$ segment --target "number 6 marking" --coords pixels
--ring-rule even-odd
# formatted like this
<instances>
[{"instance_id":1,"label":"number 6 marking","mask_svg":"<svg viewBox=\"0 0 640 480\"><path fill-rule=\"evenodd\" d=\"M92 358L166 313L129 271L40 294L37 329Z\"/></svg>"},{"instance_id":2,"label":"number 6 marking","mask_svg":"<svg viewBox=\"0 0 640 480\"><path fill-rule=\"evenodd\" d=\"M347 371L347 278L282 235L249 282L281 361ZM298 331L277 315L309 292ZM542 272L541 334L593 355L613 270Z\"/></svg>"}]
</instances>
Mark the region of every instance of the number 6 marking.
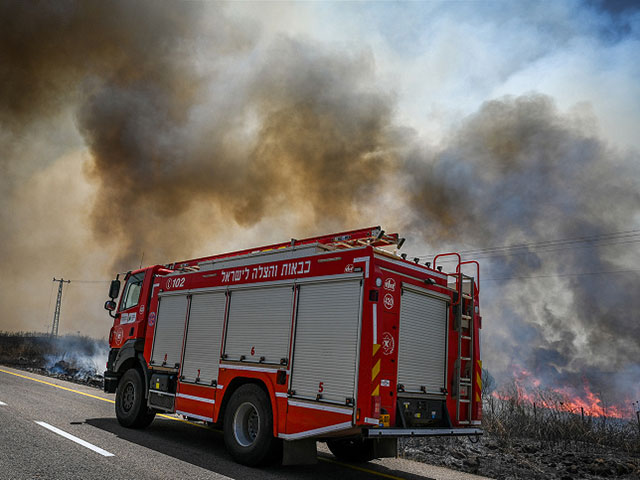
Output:
<instances>
[{"instance_id":1,"label":"number 6 marking","mask_svg":"<svg viewBox=\"0 0 640 480\"><path fill-rule=\"evenodd\" d=\"M255 354L255 349L254 345L251 349L250 353L253 357Z\"/></svg>"}]
</instances>

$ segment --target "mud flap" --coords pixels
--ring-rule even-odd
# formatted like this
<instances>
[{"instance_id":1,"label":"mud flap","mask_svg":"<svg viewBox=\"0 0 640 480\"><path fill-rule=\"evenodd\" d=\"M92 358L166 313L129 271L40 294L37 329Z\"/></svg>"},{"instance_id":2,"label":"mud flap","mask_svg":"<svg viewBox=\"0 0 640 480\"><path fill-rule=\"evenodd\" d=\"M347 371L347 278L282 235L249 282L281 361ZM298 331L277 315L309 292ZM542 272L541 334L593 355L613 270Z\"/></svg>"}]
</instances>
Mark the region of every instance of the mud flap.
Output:
<instances>
[{"instance_id":1,"label":"mud flap","mask_svg":"<svg viewBox=\"0 0 640 480\"><path fill-rule=\"evenodd\" d=\"M308 465L317 463L317 447L315 439L302 439L304 440L283 441L283 454L282 465Z\"/></svg>"},{"instance_id":2,"label":"mud flap","mask_svg":"<svg viewBox=\"0 0 640 480\"><path fill-rule=\"evenodd\" d=\"M397 438L379 438L371 440L374 442L374 454L375 458L393 458L397 457Z\"/></svg>"}]
</instances>

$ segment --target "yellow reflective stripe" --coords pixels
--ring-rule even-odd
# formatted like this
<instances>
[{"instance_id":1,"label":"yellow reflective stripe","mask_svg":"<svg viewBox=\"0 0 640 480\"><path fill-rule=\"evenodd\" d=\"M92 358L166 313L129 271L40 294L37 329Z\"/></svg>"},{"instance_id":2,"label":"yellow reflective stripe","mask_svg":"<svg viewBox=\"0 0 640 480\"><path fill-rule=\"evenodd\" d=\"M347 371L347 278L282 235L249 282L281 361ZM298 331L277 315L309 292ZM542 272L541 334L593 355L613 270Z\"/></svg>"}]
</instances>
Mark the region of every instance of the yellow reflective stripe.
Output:
<instances>
[{"instance_id":1,"label":"yellow reflective stripe","mask_svg":"<svg viewBox=\"0 0 640 480\"><path fill-rule=\"evenodd\" d=\"M372 394L372 396L379 396L379 391L380 387L378 384L374 390Z\"/></svg>"},{"instance_id":2,"label":"yellow reflective stripe","mask_svg":"<svg viewBox=\"0 0 640 480\"><path fill-rule=\"evenodd\" d=\"M379 349L380 349L381 345L379 344L374 344L373 347L373 351L372 356L375 356Z\"/></svg>"},{"instance_id":3,"label":"yellow reflective stripe","mask_svg":"<svg viewBox=\"0 0 640 480\"><path fill-rule=\"evenodd\" d=\"M379 359L374 366L372 370L372 378L371 376L372 381L376 378L380 371L380 368L381 360Z\"/></svg>"}]
</instances>

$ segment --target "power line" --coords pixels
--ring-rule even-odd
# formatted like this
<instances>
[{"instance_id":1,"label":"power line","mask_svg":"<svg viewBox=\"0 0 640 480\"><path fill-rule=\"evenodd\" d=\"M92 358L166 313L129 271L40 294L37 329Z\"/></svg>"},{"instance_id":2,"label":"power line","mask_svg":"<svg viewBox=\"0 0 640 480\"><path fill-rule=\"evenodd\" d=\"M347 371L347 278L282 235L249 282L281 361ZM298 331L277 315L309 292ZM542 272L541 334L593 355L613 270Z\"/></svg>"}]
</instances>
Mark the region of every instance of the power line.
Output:
<instances>
[{"instance_id":1,"label":"power line","mask_svg":"<svg viewBox=\"0 0 640 480\"><path fill-rule=\"evenodd\" d=\"M482 248L465 250L458 252L462 255L467 255L472 256L477 259L497 257L507 255L519 255L531 253L536 253L537 250L548 252L559 251L568 248L583 248L596 246L615 245L622 245L640 242L640 230L630 230L592 236L586 236L552 240L509 245L488 247ZM430 258L435 258L434 254L416 257L421 259ZM443 263L448 263L454 260L444 260ZM581 243L588 243L587 245L575 245ZM518 250L526 250L522 252L518 252Z\"/></svg>"},{"instance_id":2,"label":"power line","mask_svg":"<svg viewBox=\"0 0 640 480\"><path fill-rule=\"evenodd\" d=\"M72 282L77 283L108 283L111 281L109 280L71 280Z\"/></svg>"},{"instance_id":3,"label":"power line","mask_svg":"<svg viewBox=\"0 0 640 480\"><path fill-rule=\"evenodd\" d=\"M599 275L612 274L629 273L640 272L640 269L634 269L630 270L603 271L587 272L563 273L542 275L522 276L501 277L481 279L483 282L494 281L515 280L524 279L547 278L561 277L578 276Z\"/></svg>"},{"instance_id":4,"label":"power line","mask_svg":"<svg viewBox=\"0 0 640 480\"><path fill-rule=\"evenodd\" d=\"M538 248L548 246L554 246L587 242L591 242L598 243L602 241L623 239L627 238L640 236L640 229L634 230L615 232L604 234L568 238L526 243L482 248L466 250L459 252L465 254L492 253L493 251L519 249L526 248Z\"/></svg>"}]
</instances>

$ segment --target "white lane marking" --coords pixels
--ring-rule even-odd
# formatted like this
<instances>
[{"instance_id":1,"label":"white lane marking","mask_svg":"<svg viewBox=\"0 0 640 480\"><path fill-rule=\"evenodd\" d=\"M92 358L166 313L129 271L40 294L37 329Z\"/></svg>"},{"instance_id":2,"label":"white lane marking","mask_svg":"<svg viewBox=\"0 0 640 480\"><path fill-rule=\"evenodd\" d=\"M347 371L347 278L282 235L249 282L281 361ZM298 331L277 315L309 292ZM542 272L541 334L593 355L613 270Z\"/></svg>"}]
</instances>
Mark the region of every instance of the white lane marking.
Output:
<instances>
[{"instance_id":1,"label":"white lane marking","mask_svg":"<svg viewBox=\"0 0 640 480\"><path fill-rule=\"evenodd\" d=\"M115 455L96 446L77 437L64 431L57 428L46 423L41 421L35 421L35 423L57 434L75 442L106 457L114 456Z\"/></svg>"},{"instance_id":2,"label":"white lane marking","mask_svg":"<svg viewBox=\"0 0 640 480\"><path fill-rule=\"evenodd\" d=\"M6 406L7 404L1 401L0 402L0 406Z\"/></svg>"}]
</instances>

